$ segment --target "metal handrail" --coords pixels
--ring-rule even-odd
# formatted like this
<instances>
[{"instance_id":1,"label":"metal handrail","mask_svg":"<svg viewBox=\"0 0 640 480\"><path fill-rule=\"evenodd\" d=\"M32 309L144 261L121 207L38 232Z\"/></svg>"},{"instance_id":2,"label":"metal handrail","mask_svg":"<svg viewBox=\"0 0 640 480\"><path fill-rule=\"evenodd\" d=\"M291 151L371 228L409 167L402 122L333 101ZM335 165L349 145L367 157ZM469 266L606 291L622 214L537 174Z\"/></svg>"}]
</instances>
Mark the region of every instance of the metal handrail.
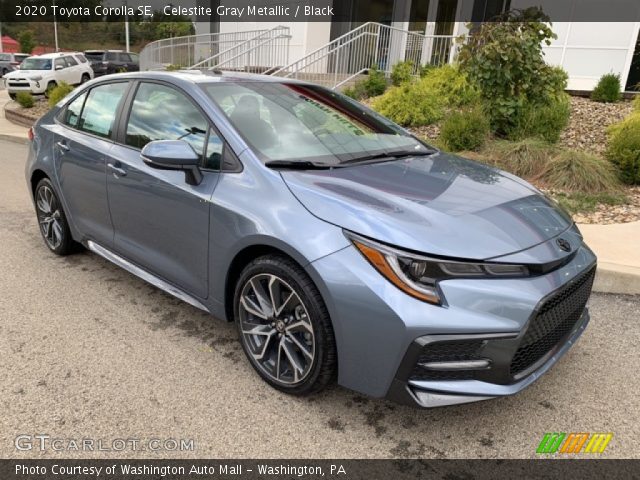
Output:
<instances>
[{"instance_id":1,"label":"metal handrail","mask_svg":"<svg viewBox=\"0 0 640 480\"><path fill-rule=\"evenodd\" d=\"M245 49L255 49L273 40L284 38L292 38L289 34L289 28L284 26L277 26L265 31L253 31L258 33L254 36L232 46L212 56L189 67L189 69L196 69L201 66L206 64L210 68L217 68L223 64L248 52L242 51L230 59L225 60L222 62L216 62L214 61L233 51L237 50L249 45L253 42L260 39L265 36L278 32L278 33L275 37L269 38L264 42L256 46Z\"/></svg>"},{"instance_id":2,"label":"metal handrail","mask_svg":"<svg viewBox=\"0 0 640 480\"><path fill-rule=\"evenodd\" d=\"M413 63L413 74L418 75L421 65L430 64L439 65L453 61L457 52L453 35L427 35L373 22L368 22L348 32L297 60L273 72L272 74L285 77L301 78L328 86L334 89L365 73L375 64L386 76L390 76L393 65L400 61L409 60Z\"/></svg>"},{"instance_id":3,"label":"metal handrail","mask_svg":"<svg viewBox=\"0 0 640 480\"><path fill-rule=\"evenodd\" d=\"M240 52L233 56L219 63L214 67L210 68L219 68L223 66L227 67L229 63L234 61L243 57L250 58L253 53L266 46L272 43L276 40L283 39L289 40L291 36L287 34L279 34L278 36L264 40L258 44L252 47ZM254 61L254 66L250 65L251 62L245 61L244 68L245 70L249 70L252 68L260 68L265 70L269 70L273 68L273 66L262 64L258 61ZM288 57L288 42L285 51ZM274 60L273 56L270 56L270 63ZM270 47L278 47L277 43L276 45L270 45ZM286 62L280 62L285 64Z\"/></svg>"},{"instance_id":4,"label":"metal handrail","mask_svg":"<svg viewBox=\"0 0 640 480\"><path fill-rule=\"evenodd\" d=\"M259 35L267 33L272 29L257 30L234 32L191 35L157 40L146 45L140 53L140 70L147 70L163 69L168 65L177 65L184 68L188 68L206 59L215 55L222 50L226 50Z\"/></svg>"}]
</instances>

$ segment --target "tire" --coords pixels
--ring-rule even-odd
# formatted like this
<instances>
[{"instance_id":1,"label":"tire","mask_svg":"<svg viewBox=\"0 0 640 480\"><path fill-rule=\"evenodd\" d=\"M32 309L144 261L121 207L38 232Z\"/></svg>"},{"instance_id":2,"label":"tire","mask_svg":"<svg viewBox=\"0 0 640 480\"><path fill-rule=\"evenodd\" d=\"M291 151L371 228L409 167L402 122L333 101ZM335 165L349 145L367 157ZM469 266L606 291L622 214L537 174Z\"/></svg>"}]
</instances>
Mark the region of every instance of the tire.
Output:
<instances>
[{"instance_id":1,"label":"tire","mask_svg":"<svg viewBox=\"0 0 640 480\"><path fill-rule=\"evenodd\" d=\"M337 356L333 329L326 307L316 286L300 266L290 259L281 255L267 255L254 260L244 268L235 286L234 305L234 317L242 347L249 361L259 375L271 386L285 393L301 396L319 392L335 379ZM258 300L260 294L263 302ZM277 304L275 310L271 305ZM250 331L259 333L246 333Z\"/></svg>"},{"instance_id":2,"label":"tire","mask_svg":"<svg viewBox=\"0 0 640 480\"><path fill-rule=\"evenodd\" d=\"M81 84L83 84L89 81L90 80L90 76L87 74L86 73L82 74L80 85Z\"/></svg>"},{"instance_id":3,"label":"tire","mask_svg":"<svg viewBox=\"0 0 640 480\"><path fill-rule=\"evenodd\" d=\"M79 245L73 240L63 207L49 179L45 178L38 182L34 195L36 207L36 211L40 232L47 247L54 253L61 256L67 255L76 252Z\"/></svg>"},{"instance_id":4,"label":"tire","mask_svg":"<svg viewBox=\"0 0 640 480\"><path fill-rule=\"evenodd\" d=\"M47 87L44 93L45 98L49 98L50 93L57 85L58 84L54 81L50 81L47 85Z\"/></svg>"},{"instance_id":5,"label":"tire","mask_svg":"<svg viewBox=\"0 0 640 480\"><path fill-rule=\"evenodd\" d=\"M9 73L8 69L4 68L3 67L1 74L2 78L3 77L8 73Z\"/></svg>"},{"instance_id":6,"label":"tire","mask_svg":"<svg viewBox=\"0 0 640 480\"><path fill-rule=\"evenodd\" d=\"M9 93L9 98L10 96L11 100L16 100L17 96L17 94L13 93Z\"/></svg>"}]
</instances>

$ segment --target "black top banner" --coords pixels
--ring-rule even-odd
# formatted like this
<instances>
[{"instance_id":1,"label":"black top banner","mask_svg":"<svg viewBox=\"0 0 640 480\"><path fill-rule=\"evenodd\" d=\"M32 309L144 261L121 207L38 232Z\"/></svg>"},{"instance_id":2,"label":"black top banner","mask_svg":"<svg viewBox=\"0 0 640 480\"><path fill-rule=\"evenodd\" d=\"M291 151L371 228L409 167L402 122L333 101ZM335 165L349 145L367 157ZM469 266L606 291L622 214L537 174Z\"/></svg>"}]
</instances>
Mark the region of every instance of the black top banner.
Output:
<instances>
[{"instance_id":1,"label":"black top banner","mask_svg":"<svg viewBox=\"0 0 640 480\"><path fill-rule=\"evenodd\" d=\"M120 21L126 18L143 20L161 16L164 21L191 19L200 22L347 22L353 23L376 22L388 24L400 22L419 24L425 22L475 22L506 21L523 18L504 14L510 11L525 13L524 18L540 11L550 22L640 22L640 0L431 0L375 0L368 2L357 0L6 0L0 0L0 22L51 21L78 22Z\"/></svg>"}]
</instances>

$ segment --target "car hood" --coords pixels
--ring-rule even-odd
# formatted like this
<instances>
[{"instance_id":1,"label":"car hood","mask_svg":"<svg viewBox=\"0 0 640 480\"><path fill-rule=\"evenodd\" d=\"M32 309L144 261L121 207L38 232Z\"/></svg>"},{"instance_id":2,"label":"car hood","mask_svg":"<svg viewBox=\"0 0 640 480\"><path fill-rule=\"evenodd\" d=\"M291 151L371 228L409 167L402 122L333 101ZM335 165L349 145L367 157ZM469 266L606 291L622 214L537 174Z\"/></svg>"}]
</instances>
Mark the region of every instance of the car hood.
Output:
<instances>
[{"instance_id":1,"label":"car hood","mask_svg":"<svg viewBox=\"0 0 640 480\"><path fill-rule=\"evenodd\" d=\"M351 231L398 247L439 256L484 260L519 252L547 241L571 227L572 220L526 182L505 172L455 156L439 152L427 157L416 157L366 165L356 165L328 170L281 171L282 177L296 198L315 216Z\"/></svg>"},{"instance_id":2,"label":"car hood","mask_svg":"<svg viewBox=\"0 0 640 480\"><path fill-rule=\"evenodd\" d=\"M11 72L6 75L5 74L5 78L10 78L14 77L27 78L35 76L41 76L45 73L49 73L49 70L25 70L19 69Z\"/></svg>"}]
</instances>

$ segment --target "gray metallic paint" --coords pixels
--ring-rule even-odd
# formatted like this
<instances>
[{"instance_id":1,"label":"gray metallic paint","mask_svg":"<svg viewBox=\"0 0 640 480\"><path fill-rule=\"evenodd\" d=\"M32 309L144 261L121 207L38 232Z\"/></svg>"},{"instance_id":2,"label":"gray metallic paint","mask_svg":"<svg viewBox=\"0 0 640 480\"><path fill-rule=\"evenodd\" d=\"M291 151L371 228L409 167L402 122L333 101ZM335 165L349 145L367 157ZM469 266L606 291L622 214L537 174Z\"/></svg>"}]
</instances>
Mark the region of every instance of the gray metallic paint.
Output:
<instances>
[{"instance_id":1,"label":"gray metallic paint","mask_svg":"<svg viewBox=\"0 0 640 480\"><path fill-rule=\"evenodd\" d=\"M333 323L338 352L339 384L376 397L386 396L407 347L419 336L445 334L519 334L539 300L594 264L595 258L569 219L526 182L492 168L440 153L435 156L320 172L280 172L265 167L197 84L208 81L229 81L223 77L147 72L117 75L117 79L146 79L167 83L188 93L206 114L244 165L241 173L205 172L203 183L196 187L185 184L183 172L155 170L143 163L137 150L71 130L54 121L57 107L38 122L25 169L29 183L36 169L50 177L63 202L74 238L86 244L93 241L143 272L187 293L218 318L226 318L227 275L234 258L248 248L258 245L281 250L305 268L323 295ZM380 275L346 239L343 228L396 246L428 254L477 259L499 258L506 262L542 263L567 257L553 242L560 233L578 250L566 265L546 275L517 279L463 279L442 281L439 285L447 304L437 307L404 294ZM72 155L59 155L54 142L64 137L74 142ZM106 172L106 161L118 162L128 172L124 178ZM488 388L474 388L468 391L481 397L505 394ZM108 76L87 83L78 92L113 78ZM439 390L465 393L441 384ZM279 79L258 77L260 81L283 81ZM547 369L557 358L545 363Z\"/></svg>"}]
</instances>

